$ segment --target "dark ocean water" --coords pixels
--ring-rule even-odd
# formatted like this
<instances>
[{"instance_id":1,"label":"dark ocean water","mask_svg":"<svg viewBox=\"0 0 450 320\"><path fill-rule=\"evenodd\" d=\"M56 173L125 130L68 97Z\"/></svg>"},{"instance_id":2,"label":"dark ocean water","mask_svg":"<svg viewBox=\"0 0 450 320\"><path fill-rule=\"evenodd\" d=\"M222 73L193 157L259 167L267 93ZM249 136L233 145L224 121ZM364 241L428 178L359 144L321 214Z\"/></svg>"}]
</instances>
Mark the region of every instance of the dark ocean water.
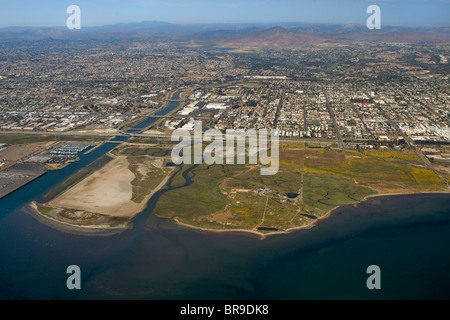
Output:
<instances>
[{"instance_id":1,"label":"dark ocean water","mask_svg":"<svg viewBox=\"0 0 450 320\"><path fill-rule=\"evenodd\" d=\"M152 203L141 216L147 223L113 236L83 236L64 233L43 225L21 209L6 215L0 219L0 298L5 299L199 299L450 299L450 195L435 194L372 198L356 207L350 206L340 208L330 217L311 229L297 231L291 234L273 236L263 240L251 235L237 233L215 234L182 228L151 216ZM80 266L82 274L82 290L71 291L66 288L66 267L73 264ZM370 291L366 286L366 270L369 265L378 265L381 269L381 290Z\"/></svg>"}]
</instances>

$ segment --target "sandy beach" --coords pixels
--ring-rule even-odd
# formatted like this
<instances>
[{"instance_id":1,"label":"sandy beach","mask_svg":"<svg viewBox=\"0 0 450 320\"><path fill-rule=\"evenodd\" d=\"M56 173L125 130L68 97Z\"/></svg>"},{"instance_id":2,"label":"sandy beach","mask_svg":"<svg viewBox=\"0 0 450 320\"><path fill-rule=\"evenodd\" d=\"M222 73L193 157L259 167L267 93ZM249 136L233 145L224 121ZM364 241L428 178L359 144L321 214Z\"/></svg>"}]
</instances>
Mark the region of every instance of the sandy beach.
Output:
<instances>
[{"instance_id":1,"label":"sandy beach","mask_svg":"<svg viewBox=\"0 0 450 320\"><path fill-rule=\"evenodd\" d=\"M100 169L60 195L49 203L51 206L71 209L82 210L105 215L124 217L129 217L135 214L141 208L140 204L131 202L132 194L132 182L135 176L129 169L126 157L117 157Z\"/></svg>"},{"instance_id":2,"label":"sandy beach","mask_svg":"<svg viewBox=\"0 0 450 320\"><path fill-rule=\"evenodd\" d=\"M155 166L154 169L159 170L157 175L159 183L156 187L148 188L148 193L138 202L133 201L133 180L137 177L129 168L129 162L125 156L118 156L97 171L92 174L65 191L44 206L60 210L78 210L73 213L73 223L65 217L59 220L57 213L43 214L39 211L37 203L31 203L27 209L35 218L45 224L60 230L72 233L91 234L108 234L120 232L130 228L132 222L136 215L143 211L151 197L165 185L170 177L174 168L169 171L165 169L165 174L161 175L162 165L151 159L142 162L138 168L141 172L150 166ZM83 216L82 212L97 214L99 220L90 224L78 224L77 212ZM126 218L118 225L116 218Z\"/></svg>"},{"instance_id":3,"label":"sandy beach","mask_svg":"<svg viewBox=\"0 0 450 320\"><path fill-rule=\"evenodd\" d=\"M170 175L169 174L162 180L158 186L139 203L132 201L133 191L132 181L135 179L135 175L130 171L127 158L123 156L119 156L111 161L103 167L54 199L48 204L51 206L69 209L82 210L109 216L114 217L126 217L131 218L143 210L151 196L157 191L165 185Z\"/></svg>"}]
</instances>

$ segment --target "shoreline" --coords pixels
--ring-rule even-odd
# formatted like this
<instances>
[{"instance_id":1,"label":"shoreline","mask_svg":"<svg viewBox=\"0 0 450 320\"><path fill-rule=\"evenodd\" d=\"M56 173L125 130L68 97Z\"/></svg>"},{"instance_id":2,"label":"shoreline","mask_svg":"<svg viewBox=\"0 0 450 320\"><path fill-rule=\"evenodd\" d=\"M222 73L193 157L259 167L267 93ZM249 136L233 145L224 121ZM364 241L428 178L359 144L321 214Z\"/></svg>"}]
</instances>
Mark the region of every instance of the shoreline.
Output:
<instances>
[{"instance_id":1,"label":"shoreline","mask_svg":"<svg viewBox=\"0 0 450 320\"><path fill-rule=\"evenodd\" d=\"M446 194L450 195L450 191L435 191L433 192L415 192L393 193L386 193L369 195L357 203L340 205L331 209L323 215L305 225L289 228L285 230L276 231L268 233L263 233L257 230L247 229L212 229L195 226L183 223L176 219L167 219L155 215L155 217L169 221L179 227L207 233L219 234L230 233L240 233L259 237L260 240L263 240L270 236L291 234L291 233L302 230L310 230L320 222L328 218L337 210L345 206L357 206L366 201L372 199L382 197L419 195L431 195ZM44 224L59 231L81 235L102 236L107 236L123 232L132 229L133 221L142 211L138 213L128 222L126 226L115 227L107 226L79 226L71 224L67 222L60 221L40 213L37 208L36 202L35 201L25 206L25 211L35 218L35 219ZM170 177L168 175L148 197L142 210L146 208L148 202L154 194L162 188Z\"/></svg>"},{"instance_id":2,"label":"shoreline","mask_svg":"<svg viewBox=\"0 0 450 320\"><path fill-rule=\"evenodd\" d=\"M49 216L44 215L38 211L36 200L24 206L23 210L39 222L49 227L58 231L64 232L77 235L94 236L108 236L120 233L127 230L131 229L131 224L129 223L125 226L116 227L106 226L96 225L98 226L81 226L58 220L53 218Z\"/></svg>"},{"instance_id":3,"label":"shoreline","mask_svg":"<svg viewBox=\"0 0 450 320\"><path fill-rule=\"evenodd\" d=\"M259 236L260 240L263 240L270 236L288 234L298 231L303 230L309 230L316 226L319 222L328 218L337 210L345 206L357 206L366 201L370 199L379 197L400 196L416 195L419 194L423 195L446 194L450 195L450 191L436 191L434 192L392 193L375 194L366 196L365 198L358 202L353 204L346 204L337 206L331 209L321 216L316 219L305 225L289 228L285 230L271 232L269 233L263 233L256 230L242 229L211 229L189 225L181 222L176 219L168 219L177 225L183 227L198 231L214 233L231 233L236 232L241 233L245 233Z\"/></svg>"}]
</instances>

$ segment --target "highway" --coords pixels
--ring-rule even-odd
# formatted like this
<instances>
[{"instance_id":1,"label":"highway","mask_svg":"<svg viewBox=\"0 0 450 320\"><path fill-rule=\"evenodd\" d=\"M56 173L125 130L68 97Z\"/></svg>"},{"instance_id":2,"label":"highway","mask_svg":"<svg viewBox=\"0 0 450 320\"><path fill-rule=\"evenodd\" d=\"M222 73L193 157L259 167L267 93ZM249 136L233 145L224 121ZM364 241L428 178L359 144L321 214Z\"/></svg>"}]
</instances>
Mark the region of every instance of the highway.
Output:
<instances>
[{"instance_id":1,"label":"highway","mask_svg":"<svg viewBox=\"0 0 450 320\"><path fill-rule=\"evenodd\" d=\"M322 91L324 94L326 99L326 103L327 109L334 126L335 130L336 137L339 149L344 150L344 144L341 136L339 127L337 123L335 115L334 110L329 100L329 98L325 90L322 85Z\"/></svg>"},{"instance_id":2,"label":"highway","mask_svg":"<svg viewBox=\"0 0 450 320\"><path fill-rule=\"evenodd\" d=\"M171 134L155 134L133 133L120 132L114 133L88 132L42 132L44 131L36 132L38 131L33 132L13 131L0 131L0 134L22 134L54 136L56 140L56 138L60 136L67 136L80 137L85 136L87 140L90 137L102 137L106 138L125 137L150 138L162 138L170 140L171 138ZM312 144L331 145L336 142L333 140L316 140L309 138L279 138L279 142L290 143L307 143ZM112 143L123 143L123 141L106 141Z\"/></svg>"}]
</instances>

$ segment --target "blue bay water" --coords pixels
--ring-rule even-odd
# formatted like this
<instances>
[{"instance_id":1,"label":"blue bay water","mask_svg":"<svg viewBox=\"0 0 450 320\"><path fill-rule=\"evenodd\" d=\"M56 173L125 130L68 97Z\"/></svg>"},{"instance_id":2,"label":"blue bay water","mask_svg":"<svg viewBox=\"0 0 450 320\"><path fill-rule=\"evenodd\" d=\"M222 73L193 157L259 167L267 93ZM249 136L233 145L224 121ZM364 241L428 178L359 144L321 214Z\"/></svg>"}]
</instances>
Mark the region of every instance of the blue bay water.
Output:
<instances>
[{"instance_id":1,"label":"blue bay water","mask_svg":"<svg viewBox=\"0 0 450 320\"><path fill-rule=\"evenodd\" d=\"M181 228L151 215L151 205L147 209L150 215L144 228L137 228L110 236L83 236L64 233L43 225L20 209L0 219L0 298L6 299L254 299L450 299L450 277L448 273L450 265L450 197L446 195L414 195L385 197L372 199L358 207L341 207L330 217L311 229L297 231L291 234L273 236L263 240L240 233L215 234ZM72 292L66 288L66 267L73 264L80 265L82 272L82 290ZM366 286L366 267L374 264L381 267L381 290L368 290Z\"/></svg>"}]
</instances>

